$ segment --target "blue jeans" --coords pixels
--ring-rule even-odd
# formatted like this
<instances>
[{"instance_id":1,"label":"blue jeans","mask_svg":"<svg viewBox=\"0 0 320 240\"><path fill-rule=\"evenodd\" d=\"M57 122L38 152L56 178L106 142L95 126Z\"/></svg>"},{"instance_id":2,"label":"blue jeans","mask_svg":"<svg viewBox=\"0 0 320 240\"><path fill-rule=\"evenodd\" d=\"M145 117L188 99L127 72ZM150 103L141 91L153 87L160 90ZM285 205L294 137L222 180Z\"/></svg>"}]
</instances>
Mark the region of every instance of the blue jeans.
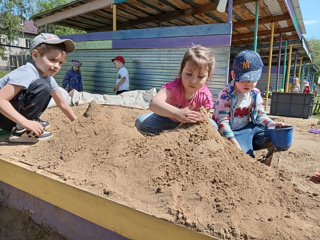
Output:
<instances>
[{"instance_id":1,"label":"blue jeans","mask_svg":"<svg viewBox=\"0 0 320 240\"><path fill-rule=\"evenodd\" d=\"M241 129L237 130L233 130L236 139L240 145L241 149L252 157L254 158L253 150L258 150L266 148L273 146L270 134L267 128L263 126L254 124L255 123L251 122Z\"/></svg>"},{"instance_id":2,"label":"blue jeans","mask_svg":"<svg viewBox=\"0 0 320 240\"><path fill-rule=\"evenodd\" d=\"M24 89L19 92L10 102L17 112L18 112L28 120L32 120L40 116L44 112L48 105L51 99L51 87L50 82L46 80L41 78L33 82L29 85L28 89ZM0 113L0 128L9 131L17 124Z\"/></svg>"},{"instance_id":3,"label":"blue jeans","mask_svg":"<svg viewBox=\"0 0 320 240\"><path fill-rule=\"evenodd\" d=\"M176 122L167 117L164 117L159 115L155 113L147 113L142 115L141 115L137 118L135 122L135 126L139 132L145 135L149 133L156 134L157 134L165 130L173 129L177 127L177 126L181 124L181 122ZM209 118L209 120L213 126L217 129L218 129L217 124L212 120L214 119Z\"/></svg>"}]
</instances>

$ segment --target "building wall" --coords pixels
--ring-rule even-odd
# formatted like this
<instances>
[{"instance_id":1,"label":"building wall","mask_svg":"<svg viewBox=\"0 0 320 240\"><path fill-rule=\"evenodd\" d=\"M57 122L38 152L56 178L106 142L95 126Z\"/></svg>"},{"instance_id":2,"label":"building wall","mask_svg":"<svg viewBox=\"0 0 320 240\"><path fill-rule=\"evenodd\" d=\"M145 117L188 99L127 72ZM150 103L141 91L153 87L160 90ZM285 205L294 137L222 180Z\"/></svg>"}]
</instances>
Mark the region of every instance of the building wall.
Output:
<instances>
[{"instance_id":1,"label":"building wall","mask_svg":"<svg viewBox=\"0 0 320 240\"><path fill-rule=\"evenodd\" d=\"M174 79L178 74L181 60L188 48L196 44L200 44L211 49L216 57L216 66L211 80L207 83L214 96L226 85L231 41L231 24L213 24L211 25L177 27L159 28L135 30L128 30L111 32L93 33L62 36L62 38L72 38L76 43L77 50L69 54L67 61L55 78L60 85L67 70L71 68L71 60L75 59L83 62L81 69L84 87L84 91L102 94L113 94L112 89L115 84L117 71L114 67L111 59L118 55L123 56L126 61L125 65L129 72L131 90L156 88L160 89L163 84Z\"/></svg>"},{"instance_id":2,"label":"building wall","mask_svg":"<svg viewBox=\"0 0 320 240\"><path fill-rule=\"evenodd\" d=\"M22 65L31 60L29 50L31 41L37 34L37 28L34 26L32 21L25 21L24 30L17 35L12 41L8 41L7 37L5 35L1 35L1 39L0 44L5 47L4 55L0 57L0 70L5 70L14 69Z\"/></svg>"}]
</instances>

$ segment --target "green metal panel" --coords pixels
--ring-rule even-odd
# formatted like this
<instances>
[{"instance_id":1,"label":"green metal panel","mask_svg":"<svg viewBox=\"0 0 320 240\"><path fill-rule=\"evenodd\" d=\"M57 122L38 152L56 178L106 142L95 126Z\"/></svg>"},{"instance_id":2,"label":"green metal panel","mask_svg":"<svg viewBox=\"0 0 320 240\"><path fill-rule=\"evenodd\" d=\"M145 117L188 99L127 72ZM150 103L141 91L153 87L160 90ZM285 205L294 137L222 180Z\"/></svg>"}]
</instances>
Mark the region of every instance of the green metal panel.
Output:
<instances>
[{"instance_id":1,"label":"green metal panel","mask_svg":"<svg viewBox=\"0 0 320 240\"><path fill-rule=\"evenodd\" d=\"M85 49L108 49L112 48L112 42L111 40L107 41L108 40L104 40L102 41L92 41L76 42L76 50Z\"/></svg>"},{"instance_id":2,"label":"green metal panel","mask_svg":"<svg viewBox=\"0 0 320 240\"><path fill-rule=\"evenodd\" d=\"M125 67L129 70L130 86L130 90L147 90L155 87L158 90L166 83L178 76L180 64L184 54L189 48L163 48L159 49L78 49L75 52L68 54L68 58L67 63L64 63L60 72L55 77L60 86L67 70L71 68L71 60L74 59L81 61L83 63L81 70L83 81L84 91L92 93L105 94L114 94L112 89L115 84L117 71L114 67L111 59L119 55L123 56L126 62ZM227 74L227 65L229 58L230 47L220 47L218 48L211 48L216 58L216 64L212 79L207 84L209 88L212 92L215 98L220 90L225 86Z\"/></svg>"},{"instance_id":3,"label":"green metal panel","mask_svg":"<svg viewBox=\"0 0 320 240\"><path fill-rule=\"evenodd\" d=\"M268 75L267 73L263 73L261 76L260 80L258 82L256 87L262 92L260 93L264 93L265 89L266 91L267 85ZM277 74L275 73L271 73L270 76L270 83L269 87L273 89L271 90L275 90L276 88ZM282 74L280 74L279 77L279 86L282 86L282 80L283 82Z\"/></svg>"}]
</instances>

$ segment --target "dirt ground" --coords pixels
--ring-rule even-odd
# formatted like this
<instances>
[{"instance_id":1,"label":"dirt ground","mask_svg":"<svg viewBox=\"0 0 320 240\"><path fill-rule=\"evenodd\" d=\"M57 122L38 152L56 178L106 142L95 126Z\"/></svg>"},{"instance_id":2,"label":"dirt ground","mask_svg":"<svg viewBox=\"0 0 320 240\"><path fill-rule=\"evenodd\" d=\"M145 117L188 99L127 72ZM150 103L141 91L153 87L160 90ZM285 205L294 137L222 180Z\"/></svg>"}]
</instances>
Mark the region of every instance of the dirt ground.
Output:
<instances>
[{"instance_id":1,"label":"dirt ground","mask_svg":"<svg viewBox=\"0 0 320 240\"><path fill-rule=\"evenodd\" d=\"M257 158L253 159L236 148L226 140L208 123L189 125L183 125L177 129L154 136L142 136L134 127L135 118L148 110L143 110L114 106L98 105L93 102L89 104L73 107L78 117L76 121L71 123L57 108L48 109L41 117L51 123L50 131L55 135L49 140L32 145L10 144L6 142L8 135L4 136L0 145L0 157L14 161L18 159L31 165L36 169L43 169L59 175L66 183L86 189L98 195L200 232L223 239L317 239L320 235L320 183L315 181L313 177L316 170L320 170L320 135L307 132L311 127L318 128L316 119L307 119L272 116L276 121L283 121L294 126L293 143L289 150L275 153L270 167L259 162L266 154L266 150L255 152Z\"/></svg>"},{"instance_id":2,"label":"dirt ground","mask_svg":"<svg viewBox=\"0 0 320 240\"><path fill-rule=\"evenodd\" d=\"M5 207L0 205L0 240L31 240L29 239L36 240L67 240L62 236L54 229L50 229L46 227L37 225L30 217L27 212Z\"/></svg>"}]
</instances>

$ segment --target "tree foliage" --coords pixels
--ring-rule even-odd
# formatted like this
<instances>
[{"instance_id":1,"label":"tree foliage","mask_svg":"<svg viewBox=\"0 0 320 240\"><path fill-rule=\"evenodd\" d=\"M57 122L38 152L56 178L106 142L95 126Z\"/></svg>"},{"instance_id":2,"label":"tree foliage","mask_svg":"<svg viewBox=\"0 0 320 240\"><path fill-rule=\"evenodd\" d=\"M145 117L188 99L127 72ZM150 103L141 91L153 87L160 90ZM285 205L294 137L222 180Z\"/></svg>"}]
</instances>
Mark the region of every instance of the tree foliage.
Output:
<instances>
[{"instance_id":1,"label":"tree foliage","mask_svg":"<svg viewBox=\"0 0 320 240\"><path fill-rule=\"evenodd\" d=\"M320 39L314 38L308 39L308 42L312 50L313 57L312 61L313 65L314 63L318 69L318 71L316 75L316 80L320 75Z\"/></svg>"},{"instance_id":2,"label":"tree foliage","mask_svg":"<svg viewBox=\"0 0 320 240\"><path fill-rule=\"evenodd\" d=\"M0 5L0 34L6 35L9 40L13 40L18 34L22 29L20 24L20 20L26 19L30 19L31 16L39 13L44 12L73 1L71 0L10 0L1 0ZM48 29L50 33L53 33L57 35L65 35L70 34L83 33L84 31L79 30L61 26L50 24ZM39 33L46 31L45 27L41 27L37 29Z\"/></svg>"},{"instance_id":3,"label":"tree foliage","mask_svg":"<svg viewBox=\"0 0 320 240\"><path fill-rule=\"evenodd\" d=\"M52 9L65 4L72 2L72 0L38 0L34 1L37 7L32 11L32 15L35 15ZM57 35L67 35L71 34L84 33L84 31L67 27L57 25L53 24L49 24L48 28L48 32L53 33ZM46 32L46 30L45 26L42 26L38 28L38 32Z\"/></svg>"},{"instance_id":4,"label":"tree foliage","mask_svg":"<svg viewBox=\"0 0 320 240\"><path fill-rule=\"evenodd\" d=\"M318 66L320 66L320 39L314 38L314 37L310 39L309 38L308 42L312 50L313 57L313 61L312 62Z\"/></svg>"},{"instance_id":5,"label":"tree foliage","mask_svg":"<svg viewBox=\"0 0 320 240\"><path fill-rule=\"evenodd\" d=\"M2 0L0 3L0 35L4 35L7 36L8 40L12 41L22 28L20 24L20 19L25 17L28 9L29 9L29 0ZM0 55L1 57L4 53L4 46L0 45Z\"/></svg>"},{"instance_id":6,"label":"tree foliage","mask_svg":"<svg viewBox=\"0 0 320 240\"><path fill-rule=\"evenodd\" d=\"M33 5L32 1L28 0L2 0L0 4L0 33L7 36L9 40L13 40L15 36L17 36L19 32L20 30L21 32L20 20L23 19L27 18L29 13L29 9L31 9Z\"/></svg>"}]
</instances>

